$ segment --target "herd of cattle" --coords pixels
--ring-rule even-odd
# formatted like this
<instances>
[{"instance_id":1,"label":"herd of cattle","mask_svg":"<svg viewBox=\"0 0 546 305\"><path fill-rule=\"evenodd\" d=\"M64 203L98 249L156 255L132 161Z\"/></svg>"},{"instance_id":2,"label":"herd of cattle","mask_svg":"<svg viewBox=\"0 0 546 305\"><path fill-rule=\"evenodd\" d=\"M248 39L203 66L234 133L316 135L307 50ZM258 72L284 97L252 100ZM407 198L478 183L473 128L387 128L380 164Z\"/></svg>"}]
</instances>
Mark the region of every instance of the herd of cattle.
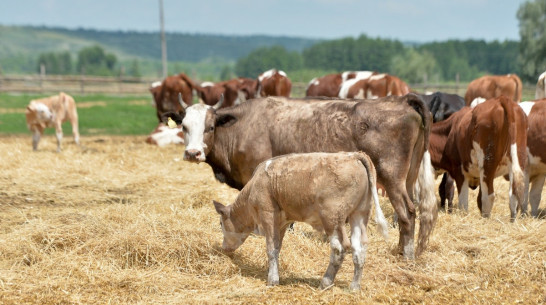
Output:
<instances>
[{"instance_id":1,"label":"herd of cattle","mask_svg":"<svg viewBox=\"0 0 546 305\"><path fill-rule=\"evenodd\" d=\"M216 83L206 82L198 84L182 73L168 77L150 88L154 101L159 125L146 141L153 144L185 143L184 160L209 164L218 180L241 191L234 204L227 207L215 201L216 211L220 214L226 250L235 250L252 231L265 234L269 264L268 285L278 284L278 256L285 231L294 220L306 222L328 234L332 251L329 265L321 285L326 287L332 283L347 249L352 248L356 274L350 287L358 289L367 241L366 227L373 198L378 215L383 215L377 203L377 188L385 190L397 216L399 228L399 252L409 260L424 251L436 220L438 207L434 187L434 175L444 174L439 191L442 205L451 213L455 185L459 195L459 209L468 210L468 188L479 188L477 204L483 217L490 217L495 197L492 180L502 175L509 181L510 220L515 221L518 211L527 215L527 204L531 203L531 215L536 216L546 175L546 71L538 78L535 101L521 102L523 84L517 75L485 76L470 82L464 97L445 93L418 94L411 91L408 85L395 76L368 71L349 71L316 78L308 83L305 98L290 98L291 82L285 72L272 69L261 74L256 79L240 78ZM75 104L68 95L62 93L58 96L32 101L27 108L27 124L33 135L34 150L45 127L56 126L59 152L62 135L61 123L69 119L73 126L75 141L79 141ZM420 223L416 250L414 244L417 209ZM343 229L346 221L351 225L350 241ZM164 126L168 118L177 123L175 129ZM195 94L200 103L192 103ZM384 223L379 216L378 225Z\"/></svg>"}]
</instances>

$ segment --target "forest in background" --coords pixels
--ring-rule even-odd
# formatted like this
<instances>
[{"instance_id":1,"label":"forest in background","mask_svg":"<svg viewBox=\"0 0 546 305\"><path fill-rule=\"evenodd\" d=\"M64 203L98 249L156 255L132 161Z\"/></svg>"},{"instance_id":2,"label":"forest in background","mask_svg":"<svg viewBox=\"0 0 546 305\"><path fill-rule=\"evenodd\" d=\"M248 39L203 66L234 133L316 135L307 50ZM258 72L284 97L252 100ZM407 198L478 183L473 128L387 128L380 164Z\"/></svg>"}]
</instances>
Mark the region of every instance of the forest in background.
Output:
<instances>
[{"instance_id":1,"label":"forest in background","mask_svg":"<svg viewBox=\"0 0 546 305\"><path fill-rule=\"evenodd\" d=\"M457 78L461 81L468 81L485 74L519 73L519 42L515 41L454 40L419 44L394 40L369 37L365 35L329 40L322 40L288 37L278 37L261 35L251 36L233 36L198 34L166 33L170 74L185 72L197 80L220 80L238 76L255 77L260 73L271 68L284 69L294 81L307 82L313 77L337 71L352 70L372 70L397 75L409 83L436 82L452 82ZM118 75L140 77L159 77L161 73L160 33L129 32L20 26L0 26L0 73L5 74L35 74L40 72L40 63L46 63L46 74L69 74Z\"/></svg>"}]
</instances>

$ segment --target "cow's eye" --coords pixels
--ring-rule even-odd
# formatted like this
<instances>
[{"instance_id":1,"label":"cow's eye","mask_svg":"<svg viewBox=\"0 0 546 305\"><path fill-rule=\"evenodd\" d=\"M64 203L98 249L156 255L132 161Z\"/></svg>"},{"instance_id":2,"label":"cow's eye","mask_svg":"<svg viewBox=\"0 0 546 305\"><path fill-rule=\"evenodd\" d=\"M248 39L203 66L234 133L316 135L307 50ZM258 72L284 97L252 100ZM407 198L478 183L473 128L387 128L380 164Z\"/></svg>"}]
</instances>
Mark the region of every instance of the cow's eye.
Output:
<instances>
[{"instance_id":1,"label":"cow's eye","mask_svg":"<svg viewBox=\"0 0 546 305\"><path fill-rule=\"evenodd\" d=\"M213 131L214 130L214 126L212 126L209 128L209 132Z\"/></svg>"}]
</instances>

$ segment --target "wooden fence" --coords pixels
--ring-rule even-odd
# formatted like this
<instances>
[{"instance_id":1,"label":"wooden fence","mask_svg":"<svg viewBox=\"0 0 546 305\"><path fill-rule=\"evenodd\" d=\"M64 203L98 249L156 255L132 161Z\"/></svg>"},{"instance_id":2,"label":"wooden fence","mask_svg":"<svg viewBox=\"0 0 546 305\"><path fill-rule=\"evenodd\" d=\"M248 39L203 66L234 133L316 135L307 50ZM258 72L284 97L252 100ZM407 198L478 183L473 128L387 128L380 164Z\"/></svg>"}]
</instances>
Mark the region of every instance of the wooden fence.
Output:
<instances>
[{"instance_id":1,"label":"wooden fence","mask_svg":"<svg viewBox=\"0 0 546 305\"><path fill-rule=\"evenodd\" d=\"M4 76L0 75L0 92L27 93L37 93L52 94L62 91L73 94L103 93L106 94L148 94L151 83L158 80L149 78L119 77L77 76L43 75ZM463 97L468 83L461 83L457 82L450 84L435 84L429 83L415 84L411 84L410 87L413 91L421 93L440 91L448 93L454 93ZM298 82L293 83L291 96L296 97L301 97L305 96L305 90L308 83ZM523 100L534 99L535 86L528 85L524 85L523 90Z\"/></svg>"}]
</instances>

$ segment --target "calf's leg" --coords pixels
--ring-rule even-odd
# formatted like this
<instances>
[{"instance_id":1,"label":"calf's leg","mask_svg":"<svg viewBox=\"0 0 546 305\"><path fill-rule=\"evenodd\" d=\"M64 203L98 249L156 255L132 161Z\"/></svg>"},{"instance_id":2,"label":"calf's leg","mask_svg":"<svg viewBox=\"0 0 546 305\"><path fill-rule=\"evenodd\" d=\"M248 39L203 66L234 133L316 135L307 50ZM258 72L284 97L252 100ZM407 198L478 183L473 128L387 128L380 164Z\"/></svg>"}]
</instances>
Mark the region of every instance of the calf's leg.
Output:
<instances>
[{"instance_id":1,"label":"calf's leg","mask_svg":"<svg viewBox=\"0 0 546 305\"><path fill-rule=\"evenodd\" d=\"M36 151L41 137L41 132L38 130L34 130L33 133L32 138L32 142L33 150Z\"/></svg>"},{"instance_id":2,"label":"calf's leg","mask_svg":"<svg viewBox=\"0 0 546 305\"><path fill-rule=\"evenodd\" d=\"M358 215L352 216L350 220L351 228L351 245L353 258L354 268L354 274L353 279L350 285L350 290L360 290L360 284L362 277L363 268L365 261L368 242L368 238L366 229L369 216L369 210L363 215Z\"/></svg>"},{"instance_id":3,"label":"calf's leg","mask_svg":"<svg viewBox=\"0 0 546 305\"><path fill-rule=\"evenodd\" d=\"M546 179L546 174L543 174L534 178L532 181L532 186L530 192L529 198L531 206L531 214L534 218L538 216L538 209L541 199L541 195L543 186Z\"/></svg>"},{"instance_id":4,"label":"calf's leg","mask_svg":"<svg viewBox=\"0 0 546 305\"><path fill-rule=\"evenodd\" d=\"M326 271L321 282L320 287L322 290L332 285L335 277L343 261L345 255L345 251L341 243L340 238L338 235L338 230L335 230L329 234L330 241L331 253L330 257L330 261Z\"/></svg>"},{"instance_id":5,"label":"calf's leg","mask_svg":"<svg viewBox=\"0 0 546 305\"><path fill-rule=\"evenodd\" d=\"M60 122L56 122L55 127L56 131L57 145L57 152L60 152L61 150L61 143L63 135L62 127Z\"/></svg>"}]
</instances>

